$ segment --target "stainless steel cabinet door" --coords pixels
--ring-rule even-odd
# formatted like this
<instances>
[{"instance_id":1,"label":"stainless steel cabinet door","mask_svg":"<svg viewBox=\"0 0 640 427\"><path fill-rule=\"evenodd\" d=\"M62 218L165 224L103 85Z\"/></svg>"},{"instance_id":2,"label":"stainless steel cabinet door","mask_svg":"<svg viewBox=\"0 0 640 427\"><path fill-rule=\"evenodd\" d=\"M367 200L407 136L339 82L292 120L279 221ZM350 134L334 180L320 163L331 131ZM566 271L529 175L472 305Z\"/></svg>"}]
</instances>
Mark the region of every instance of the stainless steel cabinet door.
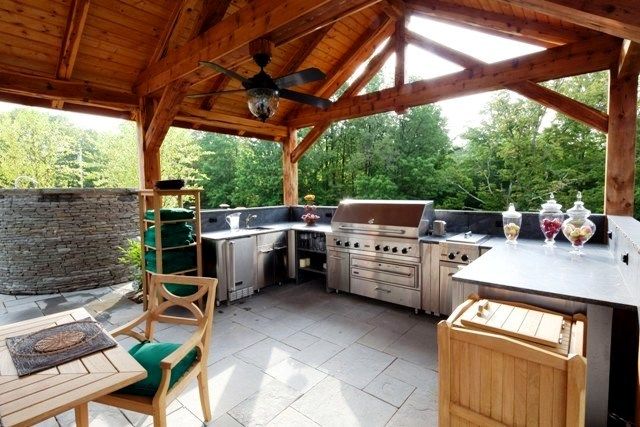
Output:
<instances>
[{"instance_id":1,"label":"stainless steel cabinet door","mask_svg":"<svg viewBox=\"0 0 640 427\"><path fill-rule=\"evenodd\" d=\"M327 251L327 289L333 289L346 292L350 292L350 267L349 254L345 252L341 252L329 249Z\"/></svg>"}]
</instances>

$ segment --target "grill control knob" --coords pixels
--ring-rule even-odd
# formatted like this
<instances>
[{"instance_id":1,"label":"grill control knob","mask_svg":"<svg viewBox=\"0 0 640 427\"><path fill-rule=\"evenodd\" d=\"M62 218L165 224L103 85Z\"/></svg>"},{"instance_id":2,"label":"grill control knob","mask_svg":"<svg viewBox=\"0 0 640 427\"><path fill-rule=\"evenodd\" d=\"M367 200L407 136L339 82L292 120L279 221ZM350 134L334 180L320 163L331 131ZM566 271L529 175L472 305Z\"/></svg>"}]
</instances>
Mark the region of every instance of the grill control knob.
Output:
<instances>
[{"instance_id":1,"label":"grill control knob","mask_svg":"<svg viewBox=\"0 0 640 427\"><path fill-rule=\"evenodd\" d=\"M403 248L402 251L403 254L407 254L408 253L408 249L407 248Z\"/></svg>"},{"instance_id":2,"label":"grill control knob","mask_svg":"<svg viewBox=\"0 0 640 427\"><path fill-rule=\"evenodd\" d=\"M336 240L336 242L335 242L337 246L340 246L342 244L341 240Z\"/></svg>"},{"instance_id":3,"label":"grill control knob","mask_svg":"<svg viewBox=\"0 0 640 427\"><path fill-rule=\"evenodd\" d=\"M344 247L349 247L350 245L350 244L348 241L344 243Z\"/></svg>"},{"instance_id":4,"label":"grill control knob","mask_svg":"<svg viewBox=\"0 0 640 427\"><path fill-rule=\"evenodd\" d=\"M398 252L398 248L397 247L393 247L392 250L393 254L394 253Z\"/></svg>"},{"instance_id":5,"label":"grill control knob","mask_svg":"<svg viewBox=\"0 0 640 427\"><path fill-rule=\"evenodd\" d=\"M360 246L358 242L354 243L353 247L355 248L359 248L359 246Z\"/></svg>"},{"instance_id":6,"label":"grill control knob","mask_svg":"<svg viewBox=\"0 0 640 427\"><path fill-rule=\"evenodd\" d=\"M389 246L384 246L383 249L384 252L389 251Z\"/></svg>"},{"instance_id":7,"label":"grill control knob","mask_svg":"<svg viewBox=\"0 0 640 427\"><path fill-rule=\"evenodd\" d=\"M467 262L469 259L468 255L464 254L461 256L461 260L464 262Z\"/></svg>"},{"instance_id":8,"label":"grill control knob","mask_svg":"<svg viewBox=\"0 0 640 427\"><path fill-rule=\"evenodd\" d=\"M448 255L448 258L451 260L455 259L456 255L452 252L451 251Z\"/></svg>"},{"instance_id":9,"label":"grill control knob","mask_svg":"<svg viewBox=\"0 0 640 427\"><path fill-rule=\"evenodd\" d=\"M375 246L375 250L380 250L381 248L382 247L378 244L376 245Z\"/></svg>"}]
</instances>

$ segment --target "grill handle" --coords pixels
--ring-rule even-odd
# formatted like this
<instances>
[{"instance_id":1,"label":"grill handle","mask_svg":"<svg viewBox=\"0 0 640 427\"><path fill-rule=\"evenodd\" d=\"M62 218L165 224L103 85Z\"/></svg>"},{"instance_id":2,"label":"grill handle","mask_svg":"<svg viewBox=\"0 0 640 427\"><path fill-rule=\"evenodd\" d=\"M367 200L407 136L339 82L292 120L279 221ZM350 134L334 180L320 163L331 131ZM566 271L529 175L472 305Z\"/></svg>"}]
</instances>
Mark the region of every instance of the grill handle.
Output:
<instances>
[{"instance_id":1,"label":"grill handle","mask_svg":"<svg viewBox=\"0 0 640 427\"><path fill-rule=\"evenodd\" d=\"M339 228L341 230L356 232L362 232L366 233L373 232L388 233L401 235L406 233L406 231L402 229L394 229L390 228L378 229L371 229L365 228L340 225Z\"/></svg>"},{"instance_id":2,"label":"grill handle","mask_svg":"<svg viewBox=\"0 0 640 427\"><path fill-rule=\"evenodd\" d=\"M391 293L391 290L386 289L378 287L376 287L375 290L378 291L383 291L387 293Z\"/></svg>"}]
</instances>

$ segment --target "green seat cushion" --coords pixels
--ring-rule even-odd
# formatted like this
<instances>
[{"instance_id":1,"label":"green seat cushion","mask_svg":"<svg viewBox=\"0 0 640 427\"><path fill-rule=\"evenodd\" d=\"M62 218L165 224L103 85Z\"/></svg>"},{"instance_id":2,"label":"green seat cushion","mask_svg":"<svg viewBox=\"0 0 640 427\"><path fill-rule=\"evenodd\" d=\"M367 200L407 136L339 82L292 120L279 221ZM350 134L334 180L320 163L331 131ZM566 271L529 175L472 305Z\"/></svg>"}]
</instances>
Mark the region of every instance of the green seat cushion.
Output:
<instances>
[{"instance_id":1,"label":"green seat cushion","mask_svg":"<svg viewBox=\"0 0 640 427\"><path fill-rule=\"evenodd\" d=\"M174 284L166 283L165 287L171 294L182 297L189 296L197 292L198 287L194 285L188 285Z\"/></svg>"},{"instance_id":2,"label":"green seat cushion","mask_svg":"<svg viewBox=\"0 0 640 427\"><path fill-rule=\"evenodd\" d=\"M192 228L189 224L183 223L176 223L174 224L165 224L161 226L161 241L163 247L167 247L187 245L195 242ZM156 243L155 241L156 235L156 226L151 226L145 232L145 244L149 246L155 247Z\"/></svg>"},{"instance_id":3,"label":"green seat cushion","mask_svg":"<svg viewBox=\"0 0 640 427\"><path fill-rule=\"evenodd\" d=\"M182 220L193 219L195 215L193 211L189 209L179 208L161 208L160 211L160 219L163 221ZM145 219L150 220L154 220L154 210L147 210L145 213Z\"/></svg>"},{"instance_id":4,"label":"green seat cushion","mask_svg":"<svg viewBox=\"0 0 640 427\"><path fill-rule=\"evenodd\" d=\"M163 273L165 274L192 269L196 267L196 251L194 247L190 247L188 248L165 251L164 250L162 255L163 269ZM157 272L156 257L156 250L150 250L145 253L145 267L148 271Z\"/></svg>"},{"instance_id":5,"label":"green seat cushion","mask_svg":"<svg viewBox=\"0 0 640 427\"><path fill-rule=\"evenodd\" d=\"M160 363L164 358L172 353L181 346L180 344L172 343L165 343L143 342L136 345L129 350L129 354L147 371L147 377L120 390L121 393L148 396L154 396L159 387L162 377L162 371L160 367ZM183 376L196 360L198 351L194 348L173 368L171 373L169 389Z\"/></svg>"}]
</instances>

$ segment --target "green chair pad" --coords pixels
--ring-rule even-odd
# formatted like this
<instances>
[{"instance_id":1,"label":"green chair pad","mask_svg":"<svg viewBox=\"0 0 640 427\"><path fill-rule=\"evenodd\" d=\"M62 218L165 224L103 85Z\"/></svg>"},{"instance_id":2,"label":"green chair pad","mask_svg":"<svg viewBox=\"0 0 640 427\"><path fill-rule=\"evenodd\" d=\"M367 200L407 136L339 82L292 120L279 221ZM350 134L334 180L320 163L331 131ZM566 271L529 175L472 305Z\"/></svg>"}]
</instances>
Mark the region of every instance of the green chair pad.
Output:
<instances>
[{"instance_id":1,"label":"green chair pad","mask_svg":"<svg viewBox=\"0 0 640 427\"><path fill-rule=\"evenodd\" d=\"M154 396L158 389L162 378L162 370L159 365L161 361L180 347L180 344L170 343L143 342L136 345L129 350L129 354L139 363L144 367L147 372L147 378L139 381L120 390L121 393L145 396ZM194 348L172 369L170 381L169 389L184 375L197 359L197 350Z\"/></svg>"}]
</instances>

